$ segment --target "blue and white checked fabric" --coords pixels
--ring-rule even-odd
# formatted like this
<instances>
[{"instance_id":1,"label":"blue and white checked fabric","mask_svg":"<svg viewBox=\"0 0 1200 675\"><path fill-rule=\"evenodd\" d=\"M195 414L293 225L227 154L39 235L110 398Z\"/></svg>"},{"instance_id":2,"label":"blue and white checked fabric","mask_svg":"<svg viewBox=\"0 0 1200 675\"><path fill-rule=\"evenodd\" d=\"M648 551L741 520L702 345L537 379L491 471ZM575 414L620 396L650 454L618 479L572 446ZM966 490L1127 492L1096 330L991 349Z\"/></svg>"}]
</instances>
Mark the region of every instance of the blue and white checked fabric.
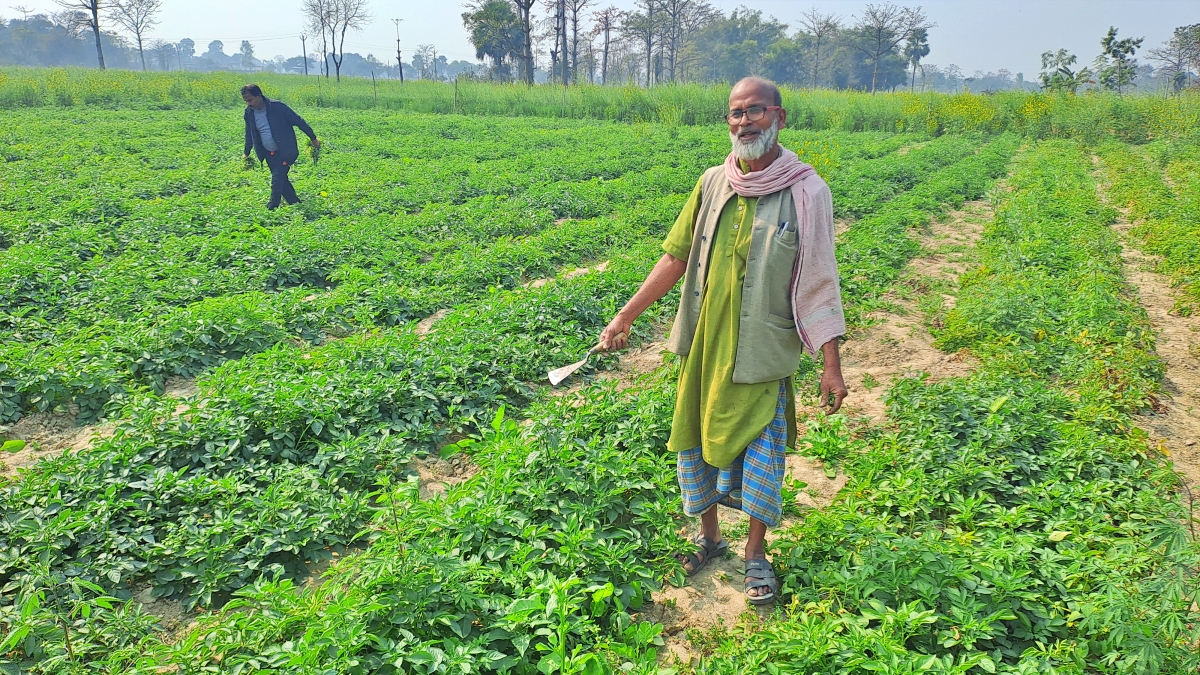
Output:
<instances>
[{"instance_id":1,"label":"blue and white checked fabric","mask_svg":"<svg viewBox=\"0 0 1200 675\"><path fill-rule=\"evenodd\" d=\"M782 515L782 487L786 463L787 424L786 419L786 383L781 381L774 420L764 430L729 467L719 469L704 462L701 446L677 452L677 473L683 499L684 512L689 516L699 516L717 503L740 510L769 526L777 525Z\"/></svg>"}]
</instances>

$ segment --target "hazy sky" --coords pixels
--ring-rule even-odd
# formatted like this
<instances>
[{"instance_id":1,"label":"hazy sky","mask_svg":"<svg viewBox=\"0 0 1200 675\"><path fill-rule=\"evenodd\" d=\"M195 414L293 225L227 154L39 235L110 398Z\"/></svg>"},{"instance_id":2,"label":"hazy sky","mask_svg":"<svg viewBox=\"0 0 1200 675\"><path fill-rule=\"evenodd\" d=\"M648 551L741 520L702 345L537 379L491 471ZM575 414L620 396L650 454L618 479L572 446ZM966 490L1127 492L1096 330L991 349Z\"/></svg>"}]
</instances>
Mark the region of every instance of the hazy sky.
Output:
<instances>
[{"instance_id":1,"label":"hazy sky","mask_svg":"<svg viewBox=\"0 0 1200 675\"><path fill-rule=\"evenodd\" d=\"M1200 3L1196 0L929 0L898 4L921 5L937 26L930 33L931 52L925 62L942 66L957 64L968 76L976 70L994 71L1004 67L1032 79L1040 69L1040 53L1065 47L1087 64L1100 52L1099 41L1111 24L1119 28L1121 36L1145 37L1142 51L1169 39L1173 27L1200 22ZM298 0L163 0L164 7L154 36L173 41L192 37L201 53L212 39L223 40L226 53L235 52L242 39L251 39L258 57L292 56L300 54L299 34L303 23ZM406 62L418 44L432 43L449 59L476 60L461 21L462 0L416 3L391 0L369 0L374 20L366 30L347 37L346 50L395 60L396 34L392 18L401 18L400 39ZM774 16L795 30L799 13L813 6L851 19L866 3L859 0L709 0L724 13L743 5ZM52 0L10 0L11 4L47 11L57 10ZM634 0L609 0L596 6L614 5L623 9L633 8ZM0 14L9 18L20 15L5 2Z\"/></svg>"}]
</instances>

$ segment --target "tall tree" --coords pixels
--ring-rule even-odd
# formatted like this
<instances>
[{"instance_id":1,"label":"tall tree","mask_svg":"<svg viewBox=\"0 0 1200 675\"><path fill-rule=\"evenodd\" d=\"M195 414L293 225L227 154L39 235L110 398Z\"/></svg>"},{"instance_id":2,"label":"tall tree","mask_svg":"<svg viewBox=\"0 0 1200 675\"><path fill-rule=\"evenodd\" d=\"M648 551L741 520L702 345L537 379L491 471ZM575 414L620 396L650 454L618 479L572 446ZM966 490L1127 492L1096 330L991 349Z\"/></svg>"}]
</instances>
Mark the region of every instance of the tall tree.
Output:
<instances>
[{"instance_id":1,"label":"tall tree","mask_svg":"<svg viewBox=\"0 0 1200 675\"><path fill-rule=\"evenodd\" d=\"M657 43L656 39L659 35L659 26L660 16L656 15L657 0L638 0L638 6L646 11L626 12L622 17L621 32L626 38L639 44L643 50L645 73L645 86L652 86L653 71L653 50Z\"/></svg>"},{"instance_id":2,"label":"tall tree","mask_svg":"<svg viewBox=\"0 0 1200 675\"><path fill-rule=\"evenodd\" d=\"M487 0L474 11L464 12L462 18L464 26L470 32L470 39L476 50L476 59L491 59L493 76L506 80L511 79L511 74L506 61L522 53L522 39L520 21L510 5L503 0Z\"/></svg>"},{"instance_id":3,"label":"tall tree","mask_svg":"<svg viewBox=\"0 0 1200 675\"><path fill-rule=\"evenodd\" d=\"M420 76L425 79L438 79L437 69L438 61L438 53L435 45L431 44L422 44L418 46L413 58L413 65L418 71Z\"/></svg>"},{"instance_id":4,"label":"tall tree","mask_svg":"<svg viewBox=\"0 0 1200 675\"><path fill-rule=\"evenodd\" d=\"M765 75L764 61L772 45L786 38L787 25L781 23L773 17L764 17L761 11L749 9L743 6L732 11L729 16L714 20L697 33L695 49L705 55L709 79L719 81L734 82L748 75ZM773 70L782 65L781 59L772 65ZM780 56L787 50L778 50Z\"/></svg>"},{"instance_id":5,"label":"tall tree","mask_svg":"<svg viewBox=\"0 0 1200 675\"><path fill-rule=\"evenodd\" d=\"M320 40L320 51L322 58L322 69L327 79L329 76L329 59L328 55L329 43L329 35L328 27L332 21L333 11L333 0L303 0L301 9L306 21L308 32L317 35Z\"/></svg>"},{"instance_id":6,"label":"tall tree","mask_svg":"<svg viewBox=\"0 0 1200 675\"><path fill-rule=\"evenodd\" d=\"M161 70L166 71L170 70L171 61L178 58L177 48L175 44L163 39L155 39L149 43L148 47L155 59L158 63Z\"/></svg>"},{"instance_id":7,"label":"tall tree","mask_svg":"<svg viewBox=\"0 0 1200 675\"><path fill-rule=\"evenodd\" d=\"M372 17L367 7L367 0L304 0L302 10L310 28L321 32L323 56L327 62L331 57L335 71L336 79L340 82L340 70L345 57L344 48L345 37L348 32L361 30L370 23ZM328 62L325 69L328 78ZM324 54L328 47L328 57Z\"/></svg>"},{"instance_id":8,"label":"tall tree","mask_svg":"<svg viewBox=\"0 0 1200 675\"><path fill-rule=\"evenodd\" d=\"M570 66L568 53L569 45L569 40L567 36L567 5L566 0L543 0L543 5L549 14L544 25L549 27L547 37L551 38L551 45L548 49L551 61L548 82L557 79L565 85L568 81Z\"/></svg>"},{"instance_id":9,"label":"tall tree","mask_svg":"<svg viewBox=\"0 0 1200 675\"><path fill-rule=\"evenodd\" d=\"M886 56L894 54L897 47L908 39L914 30L934 28L936 24L929 22L921 7L906 7L895 5L889 2L881 5L867 4L855 27L858 34L855 46L872 64L871 93L876 92L880 63Z\"/></svg>"},{"instance_id":10,"label":"tall tree","mask_svg":"<svg viewBox=\"0 0 1200 675\"><path fill-rule=\"evenodd\" d=\"M176 45L176 51L181 63L180 64L181 68L185 67L184 62L190 64L195 54L195 41L189 38L185 38Z\"/></svg>"},{"instance_id":11,"label":"tall tree","mask_svg":"<svg viewBox=\"0 0 1200 675\"><path fill-rule=\"evenodd\" d=\"M55 0L56 4L68 11L81 13L86 17L85 22L92 31L94 38L98 64L100 70L106 69L101 40L100 30L101 26L101 13L106 11L111 5L110 0Z\"/></svg>"},{"instance_id":12,"label":"tall tree","mask_svg":"<svg viewBox=\"0 0 1200 675\"><path fill-rule=\"evenodd\" d=\"M915 76L922 58L930 53L930 48L927 37L927 30L923 28L918 28L911 33L905 45L903 54L906 60L911 67L912 75L910 82L910 92L915 89Z\"/></svg>"},{"instance_id":13,"label":"tall tree","mask_svg":"<svg viewBox=\"0 0 1200 675\"><path fill-rule=\"evenodd\" d=\"M242 40L240 46L239 52L241 60L240 62L242 67L248 69L254 67L254 48L250 41L246 40Z\"/></svg>"},{"instance_id":14,"label":"tall tree","mask_svg":"<svg viewBox=\"0 0 1200 675\"><path fill-rule=\"evenodd\" d=\"M522 36L522 71L521 76L528 86L534 83L534 62L532 42L532 36L533 30L531 14L531 10L536 0L511 0L517 10L521 26Z\"/></svg>"},{"instance_id":15,"label":"tall tree","mask_svg":"<svg viewBox=\"0 0 1200 675\"><path fill-rule=\"evenodd\" d=\"M840 32L842 28L843 17L831 13L823 14L814 6L800 16L800 25L813 39L814 45L812 58L813 62L810 87L817 88L820 69L822 63L821 52L823 44L827 46Z\"/></svg>"},{"instance_id":16,"label":"tall tree","mask_svg":"<svg viewBox=\"0 0 1200 675\"><path fill-rule=\"evenodd\" d=\"M595 24L597 33L604 33L601 68L601 85L607 85L609 65L609 58L611 47L611 33L621 19L622 13L615 6L611 5L594 14Z\"/></svg>"},{"instance_id":17,"label":"tall tree","mask_svg":"<svg viewBox=\"0 0 1200 675\"><path fill-rule=\"evenodd\" d=\"M1106 35L1101 41L1103 52L1096 60L1098 81L1103 88L1116 91L1120 95L1124 86L1131 84L1136 74L1137 62L1131 58L1143 42L1145 38L1133 38L1117 39L1118 30L1111 26Z\"/></svg>"},{"instance_id":18,"label":"tall tree","mask_svg":"<svg viewBox=\"0 0 1200 675\"><path fill-rule=\"evenodd\" d=\"M578 82L579 23L580 19L580 14L595 2L595 0L565 0L565 9L570 13L571 37L571 69L573 82Z\"/></svg>"},{"instance_id":19,"label":"tall tree","mask_svg":"<svg viewBox=\"0 0 1200 675\"><path fill-rule=\"evenodd\" d=\"M133 37L137 47L143 71L147 70L146 61L144 53L144 41L148 33L158 22L157 16L161 9L161 0L115 0L110 8L109 16L112 21L121 27Z\"/></svg>"},{"instance_id":20,"label":"tall tree","mask_svg":"<svg viewBox=\"0 0 1200 675\"><path fill-rule=\"evenodd\" d=\"M1200 23L1174 28L1172 39L1165 41L1162 45L1147 52L1149 59L1159 64L1159 70L1166 75L1172 84L1173 92L1178 93L1187 83L1194 70L1200 70Z\"/></svg>"},{"instance_id":21,"label":"tall tree","mask_svg":"<svg viewBox=\"0 0 1200 675\"><path fill-rule=\"evenodd\" d=\"M659 0L660 12L659 33L660 50L664 57L664 65L668 81L674 82L678 79L684 47L693 34L716 16L716 12L706 0Z\"/></svg>"},{"instance_id":22,"label":"tall tree","mask_svg":"<svg viewBox=\"0 0 1200 675\"><path fill-rule=\"evenodd\" d=\"M559 43L558 50L561 57L562 70L561 72L563 85L566 86L571 82L571 66L569 58L569 49L567 29L568 24L567 11L567 0L557 0L556 14L557 24L557 33L559 37Z\"/></svg>"},{"instance_id":23,"label":"tall tree","mask_svg":"<svg viewBox=\"0 0 1200 675\"><path fill-rule=\"evenodd\" d=\"M1091 79L1092 73L1088 68L1082 67L1076 72L1069 67L1077 62L1077 56L1062 48L1056 52L1048 51L1041 54L1042 71L1039 77L1042 87L1049 91L1075 94L1080 86L1084 84L1095 84Z\"/></svg>"}]
</instances>

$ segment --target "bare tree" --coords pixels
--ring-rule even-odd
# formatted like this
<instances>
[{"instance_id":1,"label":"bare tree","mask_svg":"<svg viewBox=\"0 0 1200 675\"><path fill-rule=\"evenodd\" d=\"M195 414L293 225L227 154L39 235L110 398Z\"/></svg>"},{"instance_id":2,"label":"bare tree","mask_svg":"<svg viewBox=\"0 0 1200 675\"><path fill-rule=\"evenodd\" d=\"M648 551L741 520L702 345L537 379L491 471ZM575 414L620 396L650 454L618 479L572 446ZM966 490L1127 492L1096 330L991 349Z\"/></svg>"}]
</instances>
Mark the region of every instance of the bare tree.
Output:
<instances>
[{"instance_id":1,"label":"bare tree","mask_svg":"<svg viewBox=\"0 0 1200 675\"><path fill-rule=\"evenodd\" d=\"M112 21L124 29L133 37L137 47L143 71L147 70L146 61L144 53L144 42L148 33L158 22L157 16L161 9L161 0L115 0L110 8L109 17Z\"/></svg>"},{"instance_id":2,"label":"bare tree","mask_svg":"<svg viewBox=\"0 0 1200 675\"><path fill-rule=\"evenodd\" d=\"M829 43L841 32L843 17L831 13L823 15L816 7L812 7L808 11L801 15L799 22L805 31L814 38L813 68L810 87L815 88L818 81L821 64L821 53L822 43Z\"/></svg>"},{"instance_id":3,"label":"bare tree","mask_svg":"<svg viewBox=\"0 0 1200 675\"><path fill-rule=\"evenodd\" d=\"M567 22L566 11L567 5L566 0L542 0L543 6L548 14L542 23L546 38L550 38L551 45L549 48L550 64L548 81L553 81L557 76L565 85L568 81L569 62L568 53L569 46L566 31Z\"/></svg>"},{"instance_id":4,"label":"bare tree","mask_svg":"<svg viewBox=\"0 0 1200 675\"><path fill-rule=\"evenodd\" d=\"M561 56L562 72L561 70L562 82L565 86L569 84L571 67L568 55L569 47L567 33L567 5L566 0L556 0L556 32L559 37L558 48L558 52Z\"/></svg>"},{"instance_id":5,"label":"bare tree","mask_svg":"<svg viewBox=\"0 0 1200 675\"><path fill-rule=\"evenodd\" d=\"M573 74L573 81L578 82L578 56L579 26L580 14L595 2L595 0L565 0L566 8L570 13L571 33L571 70Z\"/></svg>"},{"instance_id":6,"label":"bare tree","mask_svg":"<svg viewBox=\"0 0 1200 675\"><path fill-rule=\"evenodd\" d=\"M675 83L678 79L682 56L685 46L694 33L718 15L717 11L705 0L659 0L660 20L658 28L660 51L665 60L666 77L670 81Z\"/></svg>"},{"instance_id":7,"label":"bare tree","mask_svg":"<svg viewBox=\"0 0 1200 675\"><path fill-rule=\"evenodd\" d=\"M652 84L653 72L653 51L659 37L658 24L661 18L655 13L660 0L638 0L638 5L644 8L646 12L628 12L623 15L620 30L626 38L639 44L643 47L643 52L645 72L645 85L649 88Z\"/></svg>"},{"instance_id":8,"label":"bare tree","mask_svg":"<svg viewBox=\"0 0 1200 675\"><path fill-rule=\"evenodd\" d=\"M437 80L437 64L438 56L436 46L432 44L420 44L414 54L414 61L418 68L420 78Z\"/></svg>"},{"instance_id":9,"label":"bare tree","mask_svg":"<svg viewBox=\"0 0 1200 675\"><path fill-rule=\"evenodd\" d=\"M522 77L528 85L532 85L534 80L534 65L532 39L533 27L531 17L531 10L536 0L512 0L520 19L523 36L523 50L521 55L523 72Z\"/></svg>"},{"instance_id":10,"label":"bare tree","mask_svg":"<svg viewBox=\"0 0 1200 675\"><path fill-rule=\"evenodd\" d=\"M1177 93L1186 85L1193 68L1200 69L1200 24L1175 28L1172 38L1159 47L1148 50L1148 59L1159 64L1158 70L1168 77L1172 84L1173 91Z\"/></svg>"},{"instance_id":11,"label":"bare tree","mask_svg":"<svg viewBox=\"0 0 1200 675\"><path fill-rule=\"evenodd\" d=\"M321 38L323 59L326 60L326 77L328 77L328 60L332 57L336 79L340 82L340 68L344 59L344 42L347 32L362 30L372 19L367 7L367 0L303 0L302 11L311 29L319 31Z\"/></svg>"},{"instance_id":12,"label":"bare tree","mask_svg":"<svg viewBox=\"0 0 1200 675\"><path fill-rule=\"evenodd\" d=\"M881 5L868 4L855 26L860 38L855 43L855 48L871 60L873 66L871 92L876 92L879 64L884 56L894 51L900 43L905 42L915 30L934 28L936 24L929 22L921 7L903 7L888 3Z\"/></svg>"},{"instance_id":13,"label":"bare tree","mask_svg":"<svg viewBox=\"0 0 1200 675\"><path fill-rule=\"evenodd\" d=\"M301 9L307 23L306 27L309 34L314 34L320 38L320 52L322 56L322 68L328 79L328 52L329 36L328 27L332 19L333 11L333 0L304 0Z\"/></svg>"},{"instance_id":14,"label":"bare tree","mask_svg":"<svg viewBox=\"0 0 1200 675\"><path fill-rule=\"evenodd\" d=\"M607 83L611 45L611 34L621 18L622 14L615 6L610 5L596 13L594 17L596 34L603 33L604 37L601 67L601 84L606 85Z\"/></svg>"},{"instance_id":15,"label":"bare tree","mask_svg":"<svg viewBox=\"0 0 1200 675\"><path fill-rule=\"evenodd\" d=\"M100 32L101 20L101 13L107 11L112 4L110 0L55 0L56 4L69 12L78 12L83 18L87 27L91 29L94 37L99 69L104 70L106 66L102 49Z\"/></svg>"},{"instance_id":16,"label":"bare tree","mask_svg":"<svg viewBox=\"0 0 1200 675\"><path fill-rule=\"evenodd\" d=\"M155 39L149 43L148 48L159 64L161 70L166 71L170 71L170 61L172 57L178 58L178 52L175 44L162 39Z\"/></svg>"}]
</instances>

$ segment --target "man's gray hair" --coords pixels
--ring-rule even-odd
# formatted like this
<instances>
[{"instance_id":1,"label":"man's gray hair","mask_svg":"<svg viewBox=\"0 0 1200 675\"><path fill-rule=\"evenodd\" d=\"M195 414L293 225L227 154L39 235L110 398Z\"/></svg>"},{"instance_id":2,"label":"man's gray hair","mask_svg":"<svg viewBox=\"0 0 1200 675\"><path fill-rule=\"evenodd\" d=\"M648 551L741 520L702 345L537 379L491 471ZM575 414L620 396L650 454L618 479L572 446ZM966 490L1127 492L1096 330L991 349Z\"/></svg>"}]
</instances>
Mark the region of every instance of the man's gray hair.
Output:
<instances>
[{"instance_id":1,"label":"man's gray hair","mask_svg":"<svg viewBox=\"0 0 1200 675\"><path fill-rule=\"evenodd\" d=\"M782 106L782 97L781 92L777 85L772 81L765 78L754 76L749 76L738 81L734 86L735 89L744 84L751 84L757 87L765 88L773 94L773 105Z\"/></svg>"}]
</instances>

